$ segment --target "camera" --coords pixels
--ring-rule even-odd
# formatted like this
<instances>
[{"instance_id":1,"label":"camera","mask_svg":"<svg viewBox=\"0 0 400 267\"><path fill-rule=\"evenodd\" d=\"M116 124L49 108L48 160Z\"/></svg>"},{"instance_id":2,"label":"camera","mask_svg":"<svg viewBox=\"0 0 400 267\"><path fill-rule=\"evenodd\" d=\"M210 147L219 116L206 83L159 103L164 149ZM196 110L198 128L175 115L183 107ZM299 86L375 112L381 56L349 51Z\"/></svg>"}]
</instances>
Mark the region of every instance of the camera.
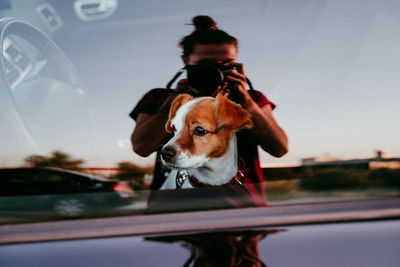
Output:
<instances>
[{"instance_id":1,"label":"camera","mask_svg":"<svg viewBox=\"0 0 400 267\"><path fill-rule=\"evenodd\" d=\"M225 66L213 60L207 59L202 59L195 65L186 65L187 72L187 76L188 84L192 87L200 91L206 95L215 92L218 88L218 86L222 85L225 77L223 71L235 68L231 66Z\"/></svg>"}]
</instances>

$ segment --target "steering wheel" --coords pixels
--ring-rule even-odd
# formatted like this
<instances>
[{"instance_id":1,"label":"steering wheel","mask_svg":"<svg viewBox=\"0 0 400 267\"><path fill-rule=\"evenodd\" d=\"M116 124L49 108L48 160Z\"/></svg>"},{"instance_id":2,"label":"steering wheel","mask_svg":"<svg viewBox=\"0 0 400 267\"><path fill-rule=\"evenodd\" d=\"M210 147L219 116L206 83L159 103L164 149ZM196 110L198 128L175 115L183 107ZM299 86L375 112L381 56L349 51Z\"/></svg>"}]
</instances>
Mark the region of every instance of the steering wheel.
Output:
<instances>
[{"instance_id":1,"label":"steering wheel","mask_svg":"<svg viewBox=\"0 0 400 267\"><path fill-rule=\"evenodd\" d=\"M45 142L49 147L57 145L57 141L50 144L43 139L60 134L64 129L60 129L60 120L65 125L75 122L76 117L80 117L87 128L88 116L88 107L86 103L85 86L71 62L51 38L34 26L26 22L12 18L0 19L0 99L1 104L0 121L5 121L10 131L10 127L36 148L42 148ZM42 58L40 65L29 55L29 51L24 51L27 57L31 59L31 72L15 86L10 79L10 67L14 62L12 57L6 53L6 42L9 47L10 40L24 50L24 44L33 47ZM71 116L68 109L73 110L81 115ZM69 133L74 128L72 124Z\"/></svg>"}]
</instances>

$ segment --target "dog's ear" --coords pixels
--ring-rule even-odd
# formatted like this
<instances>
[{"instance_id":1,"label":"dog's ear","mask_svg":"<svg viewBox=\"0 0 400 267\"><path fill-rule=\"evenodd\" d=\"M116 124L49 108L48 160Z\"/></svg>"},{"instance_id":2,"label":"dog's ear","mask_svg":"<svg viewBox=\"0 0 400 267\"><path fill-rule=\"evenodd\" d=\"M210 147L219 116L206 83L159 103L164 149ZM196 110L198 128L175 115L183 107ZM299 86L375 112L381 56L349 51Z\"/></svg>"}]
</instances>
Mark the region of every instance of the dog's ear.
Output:
<instances>
[{"instance_id":1,"label":"dog's ear","mask_svg":"<svg viewBox=\"0 0 400 267\"><path fill-rule=\"evenodd\" d=\"M223 128L234 131L241 129L248 129L253 127L253 122L249 113L240 105L231 101L225 96L222 94L218 94L216 98L217 99L216 103L217 105L216 109L216 113L217 129L221 129Z\"/></svg>"},{"instance_id":2,"label":"dog's ear","mask_svg":"<svg viewBox=\"0 0 400 267\"><path fill-rule=\"evenodd\" d=\"M169 117L167 122L165 126L166 131L170 134L173 130L171 126L171 122L173 118L174 118L179 107L181 106L193 98L191 95L187 94L180 94L172 101L169 112Z\"/></svg>"}]
</instances>

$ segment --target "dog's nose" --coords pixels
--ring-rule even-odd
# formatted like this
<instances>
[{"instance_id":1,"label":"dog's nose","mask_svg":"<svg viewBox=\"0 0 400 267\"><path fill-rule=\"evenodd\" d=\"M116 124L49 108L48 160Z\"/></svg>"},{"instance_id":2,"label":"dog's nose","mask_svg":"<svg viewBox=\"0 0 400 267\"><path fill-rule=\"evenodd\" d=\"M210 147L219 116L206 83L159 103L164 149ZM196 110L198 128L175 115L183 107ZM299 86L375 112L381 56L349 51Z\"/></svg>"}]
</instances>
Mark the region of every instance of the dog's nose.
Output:
<instances>
[{"instance_id":1,"label":"dog's nose","mask_svg":"<svg viewBox=\"0 0 400 267\"><path fill-rule=\"evenodd\" d=\"M167 162L168 162L176 155L176 151L172 147L168 146L162 149L160 153L163 160Z\"/></svg>"}]
</instances>

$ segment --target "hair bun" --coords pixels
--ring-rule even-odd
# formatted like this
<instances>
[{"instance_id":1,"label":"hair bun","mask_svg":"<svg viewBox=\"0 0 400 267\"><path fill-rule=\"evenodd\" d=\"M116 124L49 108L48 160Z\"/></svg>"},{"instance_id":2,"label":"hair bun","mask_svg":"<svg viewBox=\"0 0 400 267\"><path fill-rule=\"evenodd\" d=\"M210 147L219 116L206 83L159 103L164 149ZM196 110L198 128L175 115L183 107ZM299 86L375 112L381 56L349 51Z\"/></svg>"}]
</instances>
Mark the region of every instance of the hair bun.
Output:
<instances>
[{"instance_id":1,"label":"hair bun","mask_svg":"<svg viewBox=\"0 0 400 267\"><path fill-rule=\"evenodd\" d=\"M197 16L192 19L193 24L195 28L195 31L206 30L211 29L215 30L218 29L216 25L216 23L211 17L207 16Z\"/></svg>"}]
</instances>

